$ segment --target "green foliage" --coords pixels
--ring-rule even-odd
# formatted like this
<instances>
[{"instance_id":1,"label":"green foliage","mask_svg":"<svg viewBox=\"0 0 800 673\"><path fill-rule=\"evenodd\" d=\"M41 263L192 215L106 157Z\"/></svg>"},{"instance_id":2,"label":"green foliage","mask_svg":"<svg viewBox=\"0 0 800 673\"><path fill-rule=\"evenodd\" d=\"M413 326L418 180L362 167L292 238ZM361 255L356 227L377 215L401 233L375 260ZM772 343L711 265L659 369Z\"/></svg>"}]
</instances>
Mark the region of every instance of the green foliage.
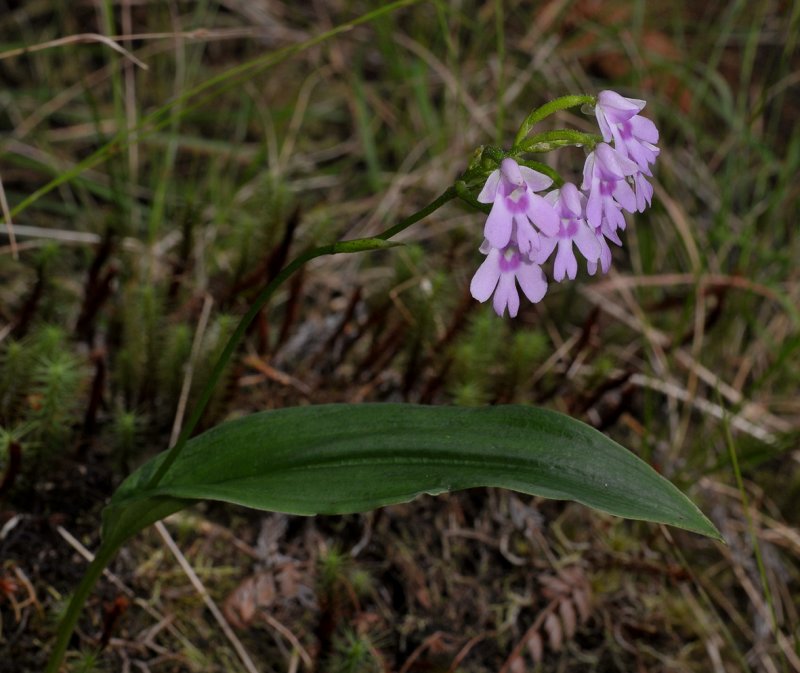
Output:
<instances>
[{"instance_id":1,"label":"green foliage","mask_svg":"<svg viewBox=\"0 0 800 673\"><path fill-rule=\"evenodd\" d=\"M16 428L14 435L23 435L40 452L63 451L65 443L71 435L80 413L85 381L85 362L73 352L63 329L52 325L43 325L22 341L8 340L0 352L0 421L6 428Z\"/></svg>"},{"instance_id":2,"label":"green foliage","mask_svg":"<svg viewBox=\"0 0 800 673\"><path fill-rule=\"evenodd\" d=\"M122 390L127 405L134 406L146 399L152 399L156 378L152 375L158 368L161 353L162 341L163 313L164 309L161 289L145 282L138 276L128 284L123 293L122 304L123 309L119 314L121 337L121 347L115 359L115 367L116 381Z\"/></svg>"},{"instance_id":3,"label":"green foliage","mask_svg":"<svg viewBox=\"0 0 800 673\"><path fill-rule=\"evenodd\" d=\"M453 362L451 392L456 403L465 406L477 406L489 403L500 397L505 401L529 402L531 392L524 388L537 366L541 365L550 353L550 341L544 333L536 329L528 328L512 332L507 322L498 320L491 307L485 306L476 312L467 328L453 344L452 351Z\"/></svg>"},{"instance_id":4,"label":"green foliage","mask_svg":"<svg viewBox=\"0 0 800 673\"><path fill-rule=\"evenodd\" d=\"M141 419L135 412L121 409L118 409L114 415L112 428L113 434L113 443L115 451L124 466L130 458L136 455L136 450L139 446L141 429Z\"/></svg>"},{"instance_id":5,"label":"green foliage","mask_svg":"<svg viewBox=\"0 0 800 673\"><path fill-rule=\"evenodd\" d=\"M216 316L205 335L202 351L195 369L196 374L193 383L193 395L199 395L207 384L213 367L218 360L239 321L235 316L222 314ZM227 385L233 363L228 362L215 389L209 405L208 416L213 419L220 413L222 404L228 395Z\"/></svg>"},{"instance_id":6,"label":"green foliage","mask_svg":"<svg viewBox=\"0 0 800 673\"><path fill-rule=\"evenodd\" d=\"M385 669L381 666L381 662L375 656L376 647L368 636L360 634L348 627L335 636L333 646L333 652L325 669L325 673L380 673Z\"/></svg>"},{"instance_id":7,"label":"green foliage","mask_svg":"<svg viewBox=\"0 0 800 673\"><path fill-rule=\"evenodd\" d=\"M33 364L36 358L35 350L20 342L9 339L0 352L0 414L3 421L7 423L12 422L16 419L25 395L30 386L33 370Z\"/></svg>"},{"instance_id":8,"label":"green foliage","mask_svg":"<svg viewBox=\"0 0 800 673\"><path fill-rule=\"evenodd\" d=\"M165 419L173 418L185 376L186 368L191 352L193 336L191 327L183 322L166 326L164 340L164 347L159 359L159 363L157 371L158 384L158 391L164 402L165 412Z\"/></svg>"},{"instance_id":9,"label":"green foliage","mask_svg":"<svg viewBox=\"0 0 800 673\"><path fill-rule=\"evenodd\" d=\"M51 356L45 356L34 366L31 403L33 411L33 417L37 430L35 434L44 447L53 448L62 444L71 431L70 423L77 406L76 402L80 400L79 389L83 380L79 362L69 350L65 350Z\"/></svg>"},{"instance_id":10,"label":"green foliage","mask_svg":"<svg viewBox=\"0 0 800 673\"><path fill-rule=\"evenodd\" d=\"M297 407L255 414L221 425L189 441L157 485L149 485L166 453L147 463L124 481L104 512L103 533L106 545L114 546L151 523L200 499L220 500L259 509L309 515L358 512L411 499L423 493L435 494L479 486L496 486L551 498L568 499L623 517L666 523L718 538L716 529L681 492L639 459L597 431L569 417L533 407L504 406L475 409L397 405L358 404Z\"/></svg>"},{"instance_id":11,"label":"green foliage","mask_svg":"<svg viewBox=\"0 0 800 673\"><path fill-rule=\"evenodd\" d=\"M335 548L331 548L319 558L319 581L321 590L326 593L330 593L336 590L342 583L347 581L346 576L350 564L348 556Z\"/></svg>"}]
</instances>

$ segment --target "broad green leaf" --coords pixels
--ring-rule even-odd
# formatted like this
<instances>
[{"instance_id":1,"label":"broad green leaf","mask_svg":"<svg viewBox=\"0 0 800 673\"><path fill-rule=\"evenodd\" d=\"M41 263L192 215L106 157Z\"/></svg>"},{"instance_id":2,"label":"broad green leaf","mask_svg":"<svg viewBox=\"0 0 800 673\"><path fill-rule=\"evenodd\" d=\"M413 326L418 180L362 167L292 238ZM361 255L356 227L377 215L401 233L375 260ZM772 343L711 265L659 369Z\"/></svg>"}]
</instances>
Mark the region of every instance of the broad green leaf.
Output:
<instances>
[{"instance_id":1,"label":"broad green leaf","mask_svg":"<svg viewBox=\"0 0 800 673\"><path fill-rule=\"evenodd\" d=\"M618 516L673 525L720 539L719 533L686 496L636 456L591 427L559 413L531 407L503 406L480 408L434 407L391 404L362 404L298 407L260 413L225 423L191 440L155 489L144 487L164 456L158 456L129 477L116 492L104 514L104 538L122 540L155 521L197 500L208 499L228 502L259 509L306 515L351 513L406 501L424 493L434 494L481 486L503 487L523 493L557 499L569 499Z\"/></svg>"}]
</instances>

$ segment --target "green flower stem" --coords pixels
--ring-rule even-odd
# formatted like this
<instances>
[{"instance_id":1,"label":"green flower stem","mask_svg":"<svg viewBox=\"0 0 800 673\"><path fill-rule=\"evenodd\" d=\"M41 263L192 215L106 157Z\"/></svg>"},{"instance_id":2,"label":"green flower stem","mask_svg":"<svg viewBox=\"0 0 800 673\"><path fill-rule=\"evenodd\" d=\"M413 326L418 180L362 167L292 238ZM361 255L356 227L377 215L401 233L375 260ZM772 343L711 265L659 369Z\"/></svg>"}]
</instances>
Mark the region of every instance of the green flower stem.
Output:
<instances>
[{"instance_id":1,"label":"green flower stem","mask_svg":"<svg viewBox=\"0 0 800 673\"><path fill-rule=\"evenodd\" d=\"M585 133L569 129L557 129L539 133L524 140L514 149L519 152L528 152L539 153L548 152L566 146L572 146L587 147L591 150L603 140L601 135Z\"/></svg>"},{"instance_id":2,"label":"green flower stem","mask_svg":"<svg viewBox=\"0 0 800 673\"><path fill-rule=\"evenodd\" d=\"M455 186L458 197L476 209L488 214L491 210L492 205L479 202L472 194L464 181L458 181Z\"/></svg>"},{"instance_id":3,"label":"green flower stem","mask_svg":"<svg viewBox=\"0 0 800 673\"><path fill-rule=\"evenodd\" d=\"M116 555L121 542L114 544L102 544L79 584L69 603L66 611L59 624L56 641L49 658L45 673L58 673L81 611L95 584L112 558Z\"/></svg>"},{"instance_id":4,"label":"green flower stem","mask_svg":"<svg viewBox=\"0 0 800 673\"><path fill-rule=\"evenodd\" d=\"M586 104L591 105L596 105L596 97L588 95L568 95L551 101L533 111L523 122L515 138L512 151L519 150L523 141L528 135L534 125L551 115L559 111Z\"/></svg>"}]
</instances>

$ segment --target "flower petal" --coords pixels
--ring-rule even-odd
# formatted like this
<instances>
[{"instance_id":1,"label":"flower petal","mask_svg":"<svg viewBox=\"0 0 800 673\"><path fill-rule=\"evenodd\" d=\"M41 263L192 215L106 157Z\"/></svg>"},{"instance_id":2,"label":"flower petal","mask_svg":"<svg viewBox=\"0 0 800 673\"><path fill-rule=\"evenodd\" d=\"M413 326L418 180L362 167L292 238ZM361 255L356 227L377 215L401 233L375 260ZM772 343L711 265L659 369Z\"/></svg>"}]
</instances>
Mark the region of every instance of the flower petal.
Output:
<instances>
[{"instance_id":1,"label":"flower petal","mask_svg":"<svg viewBox=\"0 0 800 673\"><path fill-rule=\"evenodd\" d=\"M500 251L497 249L492 249L474 275L471 281L470 288L471 295L479 302L485 302L493 293L498 283L501 273L499 263Z\"/></svg>"},{"instance_id":2,"label":"flower petal","mask_svg":"<svg viewBox=\"0 0 800 673\"><path fill-rule=\"evenodd\" d=\"M636 198L633 190L627 180L619 180L614 185L613 196L617 203L619 203L622 208L631 213L636 212Z\"/></svg>"},{"instance_id":3,"label":"flower petal","mask_svg":"<svg viewBox=\"0 0 800 673\"><path fill-rule=\"evenodd\" d=\"M539 249L532 258L537 264L541 264L547 261L558 243L558 239L554 237L541 236Z\"/></svg>"},{"instance_id":4,"label":"flower petal","mask_svg":"<svg viewBox=\"0 0 800 673\"><path fill-rule=\"evenodd\" d=\"M595 172L595 152L593 151L586 158L583 170L583 181L581 185L581 190L588 190L590 185L592 182L592 178Z\"/></svg>"},{"instance_id":5,"label":"flower petal","mask_svg":"<svg viewBox=\"0 0 800 673\"><path fill-rule=\"evenodd\" d=\"M615 201L611 200L610 202L606 202L606 207L604 211L606 220L608 224L608 228L614 231L619 228L624 229L626 224L620 207Z\"/></svg>"},{"instance_id":6,"label":"flower petal","mask_svg":"<svg viewBox=\"0 0 800 673\"><path fill-rule=\"evenodd\" d=\"M597 107L601 108L605 114L609 122L614 123L620 123L626 121L639 112L646 106L645 100L625 98L618 93L610 90L604 90L599 93L597 99Z\"/></svg>"},{"instance_id":7,"label":"flower petal","mask_svg":"<svg viewBox=\"0 0 800 673\"><path fill-rule=\"evenodd\" d=\"M595 113L604 141L609 142L613 139L613 135L611 123L609 121L606 117L604 109L598 104L595 108Z\"/></svg>"},{"instance_id":8,"label":"flower petal","mask_svg":"<svg viewBox=\"0 0 800 673\"><path fill-rule=\"evenodd\" d=\"M487 219L484 230L484 237L489 240L493 247L501 249L505 247L509 242L512 231L512 224L513 216L507 211L504 198L497 198L494 203L491 211Z\"/></svg>"},{"instance_id":9,"label":"flower petal","mask_svg":"<svg viewBox=\"0 0 800 673\"><path fill-rule=\"evenodd\" d=\"M642 212L651 204L653 193L653 188L644 175L641 173L634 178L636 197L637 212Z\"/></svg>"},{"instance_id":10,"label":"flower petal","mask_svg":"<svg viewBox=\"0 0 800 673\"><path fill-rule=\"evenodd\" d=\"M540 236L525 216L515 216L515 239L520 252L524 255L529 257L539 249L540 245Z\"/></svg>"},{"instance_id":11,"label":"flower petal","mask_svg":"<svg viewBox=\"0 0 800 673\"><path fill-rule=\"evenodd\" d=\"M560 239L558 242L558 251L555 259L554 268L554 279L560 283L566 276L573 280L577 274L577 261L573 252L571 239Z\"/></svg>"},{"instance_id":12,"label":"flower petal","mask_svg":"<svg viewBox=\"0 0 800 673\"><path fill-rule=\"evenodd\" d=\"M539 302L546 295L548 284L544 273L539 265L534 263L524 263L516 270L516 277L520 287L527 298L533 303Z\"/></svg>"},{"instance_id":13,"label":"flower petal","mask_svg":"<svg viewBox=\"0 0 800 673\"><path fill-rule=\"evenodd\" d=\"M542 191L548 188L553 184L553 180L548 176L526 166L519 166L519 170L525 182L532 192Z\"/></svg>"},{"instance_id":14,"label":"flower petal","mask_svg":"<svg viewBox=\"0 0 800 673\"><path fill-rule=\"evenodd\" d=\"M500 179L500 173L499 169L497 169L491 173L487 179L482 190L476 199L482 203L493 203L495 199Z\"/></svg>"},{"instance_id":15,"label":"flower petal","mask_svg":"<svg viewBox=\"0 0 800 673\"><path fill-rule=\"evenodd\" d=\"M596 261L600 258L601 252L601 247L599 242L593 231L585 225L580 225L576 233L572 239L583 256L589 261Z\"/></svg>"},{"instance_id":16,"label":"flower petal","mask_svg":"<svg viewBox=\"0 0 800 673\"><path fill-rule=\"evenodd\" d=\"M622 246L622 242L615 228L612 228L611 224L606 219L601 230L604 237L609 240L613 242L618 246ZM625 226L618 227L624 230ZM622 217L622 221L624 224L624 217Z\"/></svg>"},{"instance_id":17,"label":"flower petal","mask_svg":"<svg viewBox=\"0 0 800 673\"><path fill-rule=\"evenodd\" d=\"M586 212L587 219L589 223L593 228L597 228L601 226L602 222L604 199L608 197L603 197L598 180L593 180L590 193L587 201Z\"/></svg>"},{"instance_id":18,"label":"flower petal","mask_svg":"<svg viewBox=\"0 0 800 673\"><path fill-rule=\"evenodd\" d=\"M610 268L612 260L612 252L605 239L601 238L599 240L601 247L600 265L603 273L607 273ZM587 266L596 265L596 262L587 262Z\"/></svg>"},{"instance_id":19,"label":"flower petal","mask_svg":"<svg viewBox=\"0 0 800 673\"><path fill-rule=\"evenodd\" d=\"M627 176L634 175L639 172L639 168L637 164L620 153L616 151L609 145L605 143L601 143L596 147L597 162L604 174L604 177L611 178L621 179Z\"/></svg>"},{"instance_id":20,"label":"flower petal","mask_svg":"<svg viewBox=\"0 0 800 673\"><path fill-rule=\"evenodd\" d=\"M649 143L656 144L659 138L659 133L654 123L646 117L636 115L629 120L634 137L638 139Z\"/></svg>"},{"instance_id":21,"label":"flower petal","mask_svg":"<svg viewBox=\"0 0 800 673\"><path fill-rule=\"evenodd\" d=\"M494 296L493 305L495 312L502 318L507 305L510 317L516 317L519 307L519 297L517 292L513 273L505 273L501 274L498 286Z\"/></svg>"},{"instance_id":22,"label":"flower petal","mask_svg":"<svg viewBox=\"0 0 800 673\"><path fill-rule=\"evenodd\" d=\"M528 194L529 203L527 213L532 222L544 233L549 236L554 236L558 233L560 221L555 209L543 198L534 194Z\"/></svg>"},{"instance_id":23,"label":"flower petal","mask_svg":"<svg viewBox=\"0 0 800 673\"><path fill-rule=\"evenodd\" d=\"M520 171L520 167L514 159L507 157L500 162L500 170L503 181L515 188L524 184L524 180Z\"/></svg>"},{"instance_id":24,"label":"flower petal","mask_svg":"<svg viewBox=\"0 0 800 673\"><path fill-rule=\"evenodd\" d=\"M577 188L573 183L567 182L562 187L560 191L560 199L561 203L570 213L576 217L581 217L583 213L583 205L581 199L580 193Z\"/></svg>"}]
</instances>

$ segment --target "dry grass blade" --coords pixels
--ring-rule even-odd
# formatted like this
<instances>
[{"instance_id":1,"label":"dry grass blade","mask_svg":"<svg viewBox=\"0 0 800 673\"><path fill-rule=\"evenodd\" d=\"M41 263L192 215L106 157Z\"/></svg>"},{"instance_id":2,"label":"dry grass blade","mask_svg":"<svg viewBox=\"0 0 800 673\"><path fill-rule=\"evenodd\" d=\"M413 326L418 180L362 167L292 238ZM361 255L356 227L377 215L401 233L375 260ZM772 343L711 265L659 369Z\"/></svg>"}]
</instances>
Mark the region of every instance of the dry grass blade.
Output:
<instances>
[{"instance_id":1,"label":"dry grass blade","mask_svg":"<svg viewBox=\"0 0 800 673\"><path fill-rule=\"evenodd\" d=\"M9 50L0 53L0 60L12 58L26 54L68 45L74 44L99 42L109 47L122 55L136 65L144 70L149 70L148 66L129 51L116 42L115 40L104 35L93 33L83 33L59 38L42 43L21 48Z\"/></svg>"},{"instance_id":2,"label":"dry grass blade","mask_svg":"<svg viewBox=\"0 0 800 673\"><path fill-rule=\"evenodd\" d=\"M222 612L208 593L204 585L186 558L177 546L163 523L159 521L155 524L155 528L170 551L173 555L210 612L225 636L231 644L248 673L260 673L258 668L241 642L232 629Z\"/></svg>"}]
</instances>

